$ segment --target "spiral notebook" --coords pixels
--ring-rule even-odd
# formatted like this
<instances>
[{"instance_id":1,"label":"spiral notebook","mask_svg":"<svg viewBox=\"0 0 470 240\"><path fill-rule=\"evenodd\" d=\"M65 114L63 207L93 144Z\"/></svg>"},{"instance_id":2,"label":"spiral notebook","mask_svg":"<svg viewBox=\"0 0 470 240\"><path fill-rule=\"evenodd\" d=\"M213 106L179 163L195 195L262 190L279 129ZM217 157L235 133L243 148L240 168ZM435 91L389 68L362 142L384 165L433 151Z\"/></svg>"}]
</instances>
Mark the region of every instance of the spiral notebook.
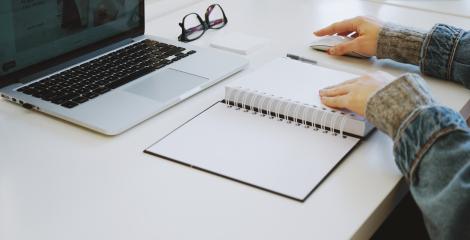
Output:
<instances>
[{"instance_id":1,"label":"spiral notebook","mask_svg":"<svg viewBox=\"0 0 470 240\"><path fill-rule=\"evenodd\" d=\"M322 106L318 98L318 90L326 86L357 77L356 75L321 67L285 58L279 58L267 64L259 70L225 87L225 98L211 106L170 133L144 151L150 154L261 189L303 202L326 177L372 128L364 119L349 112L335 110Z\"/></svg>"}]
</instances>

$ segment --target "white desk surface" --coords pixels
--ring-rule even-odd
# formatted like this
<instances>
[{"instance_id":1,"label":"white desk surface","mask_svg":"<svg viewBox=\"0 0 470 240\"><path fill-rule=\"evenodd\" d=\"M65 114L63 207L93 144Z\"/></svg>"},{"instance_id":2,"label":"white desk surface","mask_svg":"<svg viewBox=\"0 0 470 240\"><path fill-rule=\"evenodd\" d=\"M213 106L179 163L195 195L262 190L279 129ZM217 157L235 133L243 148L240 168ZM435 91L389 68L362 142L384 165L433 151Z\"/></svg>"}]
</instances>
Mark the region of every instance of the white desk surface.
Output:
<instances>
[{"instance_id":1,"label":"white desk surface","mask_svg":"<svg viewBox=\"0 0 470 240\"><path fill-rule=\"evenodd\" d=\"M433 12L436 13L441 13L461 17L470 18L470 1L466 0L367 0L385 4L397 6L414 9Z\"/></svg>"},{"instance_id":2,"label":"white desk surface","mask_svg":"<svg viewBox=\"0 0 470 240\"><path fill-rule=\"evenodd\" d=\"M406 190L393 160L391 142L384 134L376 132L361 144L304 203L291 200L142 153L145 148L223 96L223 86L233 80L235 76L199 94L117 137L106 137L35 112L30 111L0 100L0 239L238 239L325 239L368 238L382 222ZM229 24L221 31L210 30L196 45L207 46L211 38L226 31L238 31L270 39L270 44L249 56L251 67L237 76L251 71L272 58L291 52L319 60L323 64L358 71L368 71L382 68L395 74L407 70L417 70L412 67L394 64L389 61L380 62L328 56L308 49L312 31L340 19L364 14L378 16L384 20L429 28L436 22L444 22L470 28L468 19L361 1L317 0L272 1L268 0L220 0L229 18ZM147 23L147 33L175 39L179 33L177 22L187 13L195 11L202 14L211 1L203 1ZM438 100L456 110L460 110L470 96L470 92L455 84L427 78L433 92Z\"/></svg>"}]
</instances>

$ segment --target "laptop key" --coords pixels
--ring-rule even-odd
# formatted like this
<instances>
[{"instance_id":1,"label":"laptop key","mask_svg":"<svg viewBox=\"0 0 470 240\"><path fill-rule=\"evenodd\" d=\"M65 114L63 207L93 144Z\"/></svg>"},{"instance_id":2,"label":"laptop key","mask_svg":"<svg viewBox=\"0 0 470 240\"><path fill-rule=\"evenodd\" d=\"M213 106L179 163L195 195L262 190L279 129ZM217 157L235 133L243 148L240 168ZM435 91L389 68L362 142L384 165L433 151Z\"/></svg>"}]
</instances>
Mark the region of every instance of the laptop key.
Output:
<instances>
[{"instance_id":1,"label":"laptop key","mask_svg":"<svg viewBox=\"0 0 470 240\"><path fill-rule=\"evenodd\" d=\"M60 105L69 100L65 98L54 98L56 99L51 99L51 102L55 104L59 104Z\"/></svg>"},{"instance_id":2,"label":"laptop key","mask_svg":"<svg viewBox=\"0 0 470 240\"><path fill-rule=\"evenodd\" d=\"M111 90L110 88L103 86L101 87L100 87L94 90L93 92L100 94L103 94Z\"/></svg>"},{"instance_id":3,"label":"laptop key","mask_svg":"<svg viewBox=\"0 0 470 240\"><path fill-rule=\"evenodd\" d=\"M69 100L78 96L78 94L73 93L69 93L67 94L59 95L51 99L51 102L57 104L61 104Z\"/></svg>"},{"instance_id":4,"label":"laptop key","mask_svg":"<svg viewBox=\"0 0 470 240\"><path fill-rule=\"evenodd\" d=\"M88 101L88 100L89 99L83 96L78 96L80 97L77 97L71 100L74 102L79 104Z\"/></svg>"},{"instance_id":5,"label":"laptop key","mask_svg":"<svg viewBox=\"0 0 470 240\"><path fill-rule=\"evenodd\" d=\"M68 108L72 108L78 105L79 104L71 101L67 101L69 102L66 102L60 105L65 107Z\"/></svg>"},{"instance_id":6,"label":"laptop key","mask_svg":"<svg viewBox=\"0 0 470 240\"><path fill-rule=\"evenodd\" d=\"M92 99L97 97L98 95L99 97L99 94L91 92L92 93L90 93L83 95L89 99Z\"/></svg>"}]
</instances>

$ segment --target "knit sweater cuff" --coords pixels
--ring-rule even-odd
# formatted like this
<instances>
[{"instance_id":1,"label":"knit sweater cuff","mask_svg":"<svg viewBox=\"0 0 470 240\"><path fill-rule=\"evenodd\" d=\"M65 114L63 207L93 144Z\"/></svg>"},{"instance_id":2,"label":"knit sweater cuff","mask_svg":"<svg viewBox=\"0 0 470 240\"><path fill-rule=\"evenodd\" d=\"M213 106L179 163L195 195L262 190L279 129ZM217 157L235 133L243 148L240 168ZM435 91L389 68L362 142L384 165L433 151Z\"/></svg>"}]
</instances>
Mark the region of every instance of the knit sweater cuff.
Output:
<instances>
[{"instance_id":1,"label":"knit sweater cuff","mask_svg":"<svg viewBox=\"0 0 470 240\"><path fill-rule=\"evenodd\" d=\"M414 110L421 106L433 104L434 102L421 77L415 74L405 74L400 77L373 95L368 101L366 109L366 118L380 130L384 132L394 139L401 124Z\"/></svg>"},{"instance_id":2,"label":"knit sweater cuff","mask_svg":"<svg viewBox=\"0 0 470 240\"><path fill-rule=\"evenodd\" d=\"M413 64L418 65L419 63L421 50L424 40L426 36L427 32L409 28L402 27L398 25L387 23L382 29L379 33L377 45L377 58L381 59L388 58L400 62Z\"/></svg>"}]
</instances>

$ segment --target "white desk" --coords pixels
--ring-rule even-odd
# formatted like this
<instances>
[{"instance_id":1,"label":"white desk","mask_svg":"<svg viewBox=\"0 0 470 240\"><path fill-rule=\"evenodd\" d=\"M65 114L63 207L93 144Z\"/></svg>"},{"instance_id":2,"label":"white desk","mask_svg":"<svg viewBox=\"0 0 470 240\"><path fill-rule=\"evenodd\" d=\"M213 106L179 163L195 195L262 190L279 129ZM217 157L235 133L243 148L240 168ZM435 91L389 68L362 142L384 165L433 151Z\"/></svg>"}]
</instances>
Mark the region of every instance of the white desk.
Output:
<instances>
[{"instance_id":1,"label":"white desk","mask_svg":"<svg viewBox=\"0 0 470 240\"><path fill-rule=\"evenodd\" d=\"M384 134L376 132L361 144L303 204L291 200L142 153L145 148L170 131L223 96L223 86L235 78L231 78L199 94L117 137L106 137L35 112L30 111L0 100L0 239L254 239L325 239L368 238L382 222L406 190L393 160L391 142ZM210 31L196 44L206 46L211 38L226 31L239 31L271 39L270 45L249 56L252 67L239 75L245 74L272 58L283 55L288 51L319 60L323 64L364 71L380 68L396 73L414 68L390 68L391 62L378 62L328 56L308 49L312 31L333 21L362 14L379 16L383 19L428 28L435 22L450 23L470 28L468 19L436 14L361 1L311 0L280 1L262 0L221 0L230 22L223 31ZM211 1L203 1L148 23L148 33L175 39L179 33L177 22L187 13L195 11L202 14ZM437 99L456 110L462 108L470 96L470 92L455 84L427 79Z\"/></svg>"},{"instance_id":2,"label":"white desk","mask_svg":"<svg viewBox=\"0 0 470 240\"><path fill-rule=\"evenodd\" d=\"M428 11L436 13L441 13L461 17L470 18L470 1L466 0L367 0L372 1L390 5L420 10L424 11Z\"/></svg>"}]
</instances>

